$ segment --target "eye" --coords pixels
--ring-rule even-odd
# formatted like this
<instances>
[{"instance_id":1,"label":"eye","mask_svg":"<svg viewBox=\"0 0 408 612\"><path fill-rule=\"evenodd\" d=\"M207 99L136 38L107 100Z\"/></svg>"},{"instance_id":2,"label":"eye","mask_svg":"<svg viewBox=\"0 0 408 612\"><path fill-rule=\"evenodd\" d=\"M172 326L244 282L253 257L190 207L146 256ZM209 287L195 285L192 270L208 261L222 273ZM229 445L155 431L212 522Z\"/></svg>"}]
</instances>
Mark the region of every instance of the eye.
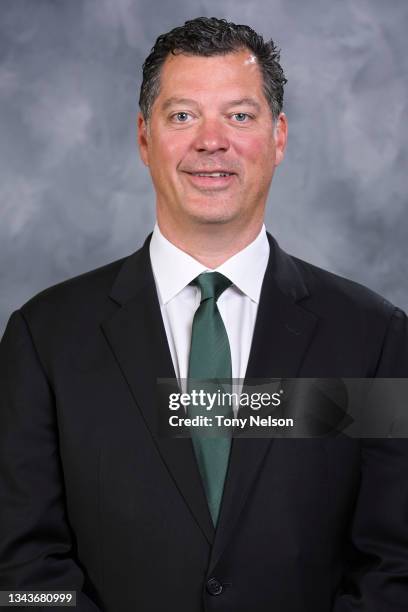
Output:
<instances>
[{"instance_id":1,"label":"eye","mask_svg":"<svg viewBox=\"0 0 408 612\"><path fill-rule=\"evenodd\" d=\"M242 123L245 122L246 122L246 120L251 118L251 116L249 114L241 112L237 113L234 113L232 116L236 118L237 121Z\"/></svg>"},{"instance_id":2,"label":"eye","mask_svg":"<svg viewBox=\"0 0 408 612\"><path fill-rule=\"evenodd\" d=\"M187 122L187 121L190 116L190 114L184 111L180 111L171 116L171 119L179 123L183 123Z\"/></svg>"}]
</instances>

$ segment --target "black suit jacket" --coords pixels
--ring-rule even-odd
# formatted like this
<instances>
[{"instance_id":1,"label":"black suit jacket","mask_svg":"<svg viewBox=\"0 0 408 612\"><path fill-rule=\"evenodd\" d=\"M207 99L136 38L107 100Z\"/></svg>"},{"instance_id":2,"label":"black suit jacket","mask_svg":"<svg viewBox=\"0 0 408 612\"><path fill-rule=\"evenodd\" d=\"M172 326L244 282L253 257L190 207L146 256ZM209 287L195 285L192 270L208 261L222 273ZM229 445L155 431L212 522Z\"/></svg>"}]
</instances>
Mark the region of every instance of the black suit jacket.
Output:
<instances>
[{"instance_id":1,"label":"black suit jacket","mask_svg":"<svg viewBox=\"0 0 408 612\"><path fill-rule=\"evenodd\" d=\"M125 258L45 290L12 314L0 346L0 589L77 589L80 612L161 612L166 609L181 612L355 612L405 612L408 608L408 449L406 440L351 439L344 436L313 439L234 439L217 531L212 525L190 439L159 438L157 431L156 377L175 377L152 275L147 239L142 249ZM406 315L373 292L290 256L268 235L271 253L263 284L246 377L406 377L408 369L408 331Z\"/></svg>"}]
</instances>

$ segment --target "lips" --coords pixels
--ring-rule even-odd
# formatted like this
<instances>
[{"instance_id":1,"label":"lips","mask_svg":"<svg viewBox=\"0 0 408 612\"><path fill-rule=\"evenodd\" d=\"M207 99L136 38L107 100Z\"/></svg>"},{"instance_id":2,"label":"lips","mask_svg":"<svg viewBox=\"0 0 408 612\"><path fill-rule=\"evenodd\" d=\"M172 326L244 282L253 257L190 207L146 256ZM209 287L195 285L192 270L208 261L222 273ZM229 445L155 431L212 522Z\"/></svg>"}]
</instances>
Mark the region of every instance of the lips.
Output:
<instances>
[{"instance_id":1,"label":"lips","mask_svg":"<svg viewBox=\"0 0 408 612\"><path fill-rule=\"evenodd\" d=\"M200 176L214 178L218 178L221 176L230 176L236 173L228 169L220 168L222 169L217 169L207 170L203 169L193 170L185 170L184 172L193 176Z\"/></svg>"},{"instance_id":2,"label":"lips","mask_svg":"<svg viewBox=\"0 0 408 612\"><path fill-rule=\"evenodd\" d=\"M203 172L191 172L190 174L194 175L192 176L197 176L213 178L223 177L232 175L232 173L226 172L213 172L209 173Z\"/></svg>"},{"instance_id":3,"label":"lips","mask_svg":"<svg viewBox=\"0 0 408 612\"><path fill-rule=\"evenodd\" d=\"M235 179L236 175L237 174L225 169L218 169L209 171L204 170L184 171L190 182L196 189L207 191L216 191L225 189L229 187Z\"/></svg>"}]
</instances>

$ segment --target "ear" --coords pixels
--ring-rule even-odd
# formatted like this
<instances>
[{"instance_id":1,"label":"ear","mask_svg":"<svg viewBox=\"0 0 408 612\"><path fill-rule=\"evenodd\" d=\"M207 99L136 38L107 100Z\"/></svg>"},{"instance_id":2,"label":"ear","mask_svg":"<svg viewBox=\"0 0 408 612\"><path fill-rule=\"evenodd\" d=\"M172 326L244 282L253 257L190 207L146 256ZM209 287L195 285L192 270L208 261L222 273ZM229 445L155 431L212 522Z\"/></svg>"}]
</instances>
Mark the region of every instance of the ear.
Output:
<instances>
[{"instance_id":1,"label":"ear","mask_svg":"<svg viewBox=\"0 0 408 612\"><path fill-rule=\"evenodd\" d=\"M275 165L277 166L280 164L284 157L287 142L288 132L288 125L286 116L282 111L279 116L275 122L274 133L276 152Z\"/></svg>"},{"instance_id":2,"label":"ear","mask_svg":"<svg viewBox=\"0 0 408 612\"><path fill-rule=\"evenodd\" d=\"M148 128L145 120L140 112L139 112L137 120L137 136L140 156L144 164L147 166L149 165L148 146Z\"/></svg>"}]
</instances>

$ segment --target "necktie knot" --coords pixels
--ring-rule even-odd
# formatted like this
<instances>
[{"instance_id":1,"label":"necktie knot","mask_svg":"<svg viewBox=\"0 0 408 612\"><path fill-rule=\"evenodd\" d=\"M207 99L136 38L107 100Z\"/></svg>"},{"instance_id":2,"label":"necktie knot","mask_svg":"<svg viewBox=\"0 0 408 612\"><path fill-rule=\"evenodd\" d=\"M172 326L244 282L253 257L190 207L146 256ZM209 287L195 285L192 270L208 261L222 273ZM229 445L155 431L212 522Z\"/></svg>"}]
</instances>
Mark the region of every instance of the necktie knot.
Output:
<instances>
[{"instance_id":1,"label":"necktie knot","mask_svg":"<svg viewBox=\"0 0 408 612\"><path fill-rule=\"evenodd\" d=\"M232 283L231 281L219 272L213 272L209 273L202 273L194 279L193 283L199 287L201 292L201 303L205 300L212 298L214 298L216 302L221 295Z\"/></svg>"}]
</instances>

